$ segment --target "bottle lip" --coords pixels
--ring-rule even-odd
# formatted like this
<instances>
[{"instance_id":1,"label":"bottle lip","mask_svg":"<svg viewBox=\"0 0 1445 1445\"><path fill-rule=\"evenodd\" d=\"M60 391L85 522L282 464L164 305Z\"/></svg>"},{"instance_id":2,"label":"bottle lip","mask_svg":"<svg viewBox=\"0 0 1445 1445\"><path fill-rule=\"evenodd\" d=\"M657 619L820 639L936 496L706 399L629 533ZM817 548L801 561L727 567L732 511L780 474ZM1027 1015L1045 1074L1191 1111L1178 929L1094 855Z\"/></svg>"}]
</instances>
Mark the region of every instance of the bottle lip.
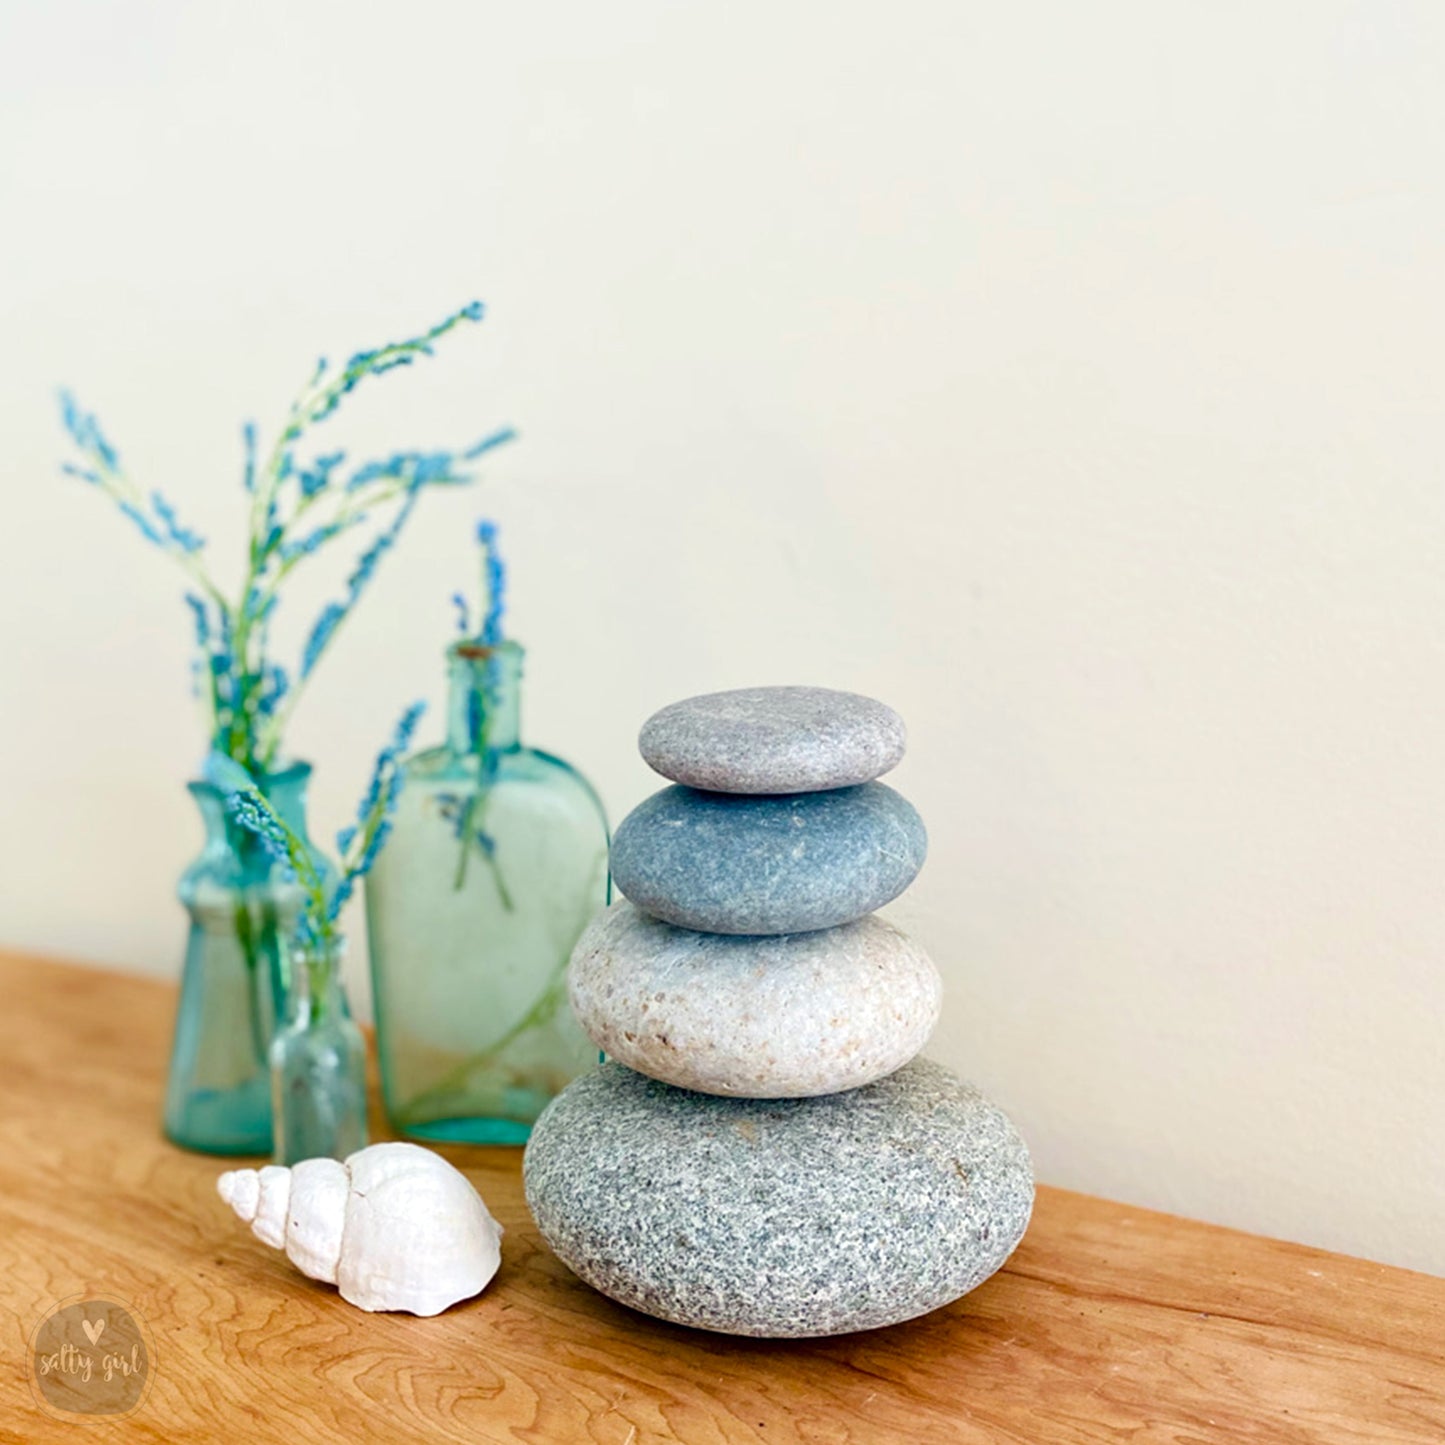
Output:
<instances>
[{"instance_id":1,"label":"bottle lip","mask_svg":"<svg viewBox=\"0 0 1445 1445\"><path fill-rule=\"evenodd\" d=\"M520 658L524 651L521 644L511 639L506 639L495 645L487 645L466 639L449 644L446 655L450 659L472 662L485 661L494 657L503 658Z\"/></svg>"},{"instance_id":2,"label":"bottle lip","mask_svg":"<svg viewBox=\"0 0 1445 1445\"><path fill-rule=\"evenodd\" d=\"M262 774L259 783L264 792L270 785L304 782L313 771L313 765L308 761L301 759L283 759L273 768ZM187 782L188 789L194 793L216 794L218 790L204 778L194 778Z\"/></svg>"},{"instance_id":3,"label":"bottle lip","mask_svg":"<svg viewBox=\"0 0 1445 1445\"><path fill-rule=\"evenodd\" d=\"M348 940L346 934L336 933L328 940L303 940L298 937L289 938L285 946L289 958L296 962L315 960L341 963L345 958Z\"/></svg>"}]
</instances>

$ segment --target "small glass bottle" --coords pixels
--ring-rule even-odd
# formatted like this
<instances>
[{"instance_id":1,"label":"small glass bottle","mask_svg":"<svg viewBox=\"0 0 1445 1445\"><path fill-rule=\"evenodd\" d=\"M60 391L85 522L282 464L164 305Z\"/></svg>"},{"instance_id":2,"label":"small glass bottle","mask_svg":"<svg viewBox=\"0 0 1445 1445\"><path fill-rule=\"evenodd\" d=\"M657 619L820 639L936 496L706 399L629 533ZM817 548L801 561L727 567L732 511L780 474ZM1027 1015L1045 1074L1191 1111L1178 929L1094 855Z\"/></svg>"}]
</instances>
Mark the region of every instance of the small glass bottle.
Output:
<instances>
[{"instance_id":1,"label":"small glass bottle","mask_svg":"<svg viewBox=\"0 0 1445 1445\"><path fill-rule=\"evenodd\" d=\"M608 832L600 800L583 776L558 757L521 745L519 723L523 648L510 640L491 646L467 640L451 646L447 742L409 757L391 835L365 885L378 1050L386 1111L395 1130L410 1137L435 1142L522 1144L548 1100L598 1058L567 1004L566 969L572 948L591 915L609 899Z\"/></svg>"},{"instance_id":2,"label":"small glass bottle","mask_svg":"<svg viewBox=\"0 0 1445 1445\"><path fill-rule=\"evenodd\" d=\"M206 828L203 850L178 881L178 896L190 915L189 932L164 1105L164 1127L167 1138L184 1147L214 1154L264 1154L272 1148L273 1126L267 1050L287 1008L287 965L284 941L294 927L302 901L301 891L276 863L259 838L230 819L220 792L206 781L189 784ZM297 761L260 779L261 790L287 825L305 840L305 792L312 768Z\"/></svg>"},{"instance_id":3,"label":"small glass bottle","mask_svg":"<svg viewBox=\"0 0 1445 1445\"><path fill-rule=\"evenodd\" d=\"M342 1159L367 1145L365 1042L346 1005L340 977L341 939L293 946L290 953L291 973L290 1005L285 1025L277 1032L269 1052L274 1124L274 1162L287 1166L315 1156Z\"/></svg>"}]
</instances>

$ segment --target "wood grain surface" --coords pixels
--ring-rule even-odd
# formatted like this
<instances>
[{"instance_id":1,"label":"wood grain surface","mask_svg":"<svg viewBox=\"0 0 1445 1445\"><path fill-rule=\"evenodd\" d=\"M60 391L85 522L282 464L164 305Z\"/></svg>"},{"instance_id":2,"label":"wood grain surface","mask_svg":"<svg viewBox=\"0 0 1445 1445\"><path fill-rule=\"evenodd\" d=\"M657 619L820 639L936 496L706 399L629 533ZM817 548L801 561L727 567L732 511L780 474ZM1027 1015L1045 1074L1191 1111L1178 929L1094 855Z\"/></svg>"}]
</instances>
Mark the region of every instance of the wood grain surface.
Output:
<instances>
[{"instance_id":1,"label":"wood grain surface","mask_svg":"<svg viewBox=\"0 0 1445 1445\"><path fill-rule=\"evenodd\" d=\"M482 1296L432 1320L359 1313L253 1238L214 1194L222 1162L182 1152L161 1140L157 1121L175 992L166 984L0 954L0 1294L7 1331L0 1380L0 1441L404 1441L559 1442L563 1445L887 1445L901 1441L1075 1445L1083 1442L1441 1444L1445 1439L1445 1281L1043 1187L1028 1235L1007 1269L962 1301L914 1323L832 1340L770 1343L713 1336L666 1325L612 1304L577 1281L541 1244L522 1203L517 1149L443 1149L470 1177L507 1230L501 1273ZM74 1295L119 1297L146 1321L155 1345L153 1385L139 1409L121 1421L65 1419L42 1410L32 1395L29 1337L55 1302Z\"/></svg>"}]
</instances>

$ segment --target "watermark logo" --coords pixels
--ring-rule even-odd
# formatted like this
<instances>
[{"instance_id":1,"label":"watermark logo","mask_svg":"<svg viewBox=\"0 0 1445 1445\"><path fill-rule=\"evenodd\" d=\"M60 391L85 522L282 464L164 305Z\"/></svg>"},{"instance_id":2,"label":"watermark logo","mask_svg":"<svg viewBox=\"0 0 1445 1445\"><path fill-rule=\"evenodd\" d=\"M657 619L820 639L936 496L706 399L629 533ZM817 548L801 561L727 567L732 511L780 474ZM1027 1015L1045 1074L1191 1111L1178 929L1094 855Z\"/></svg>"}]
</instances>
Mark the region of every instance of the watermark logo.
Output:
<instances>
[{"instance_id":1,"label":"watermark logo","mask_svg":"<svg viewBox=\"0 0 1445 1445\"><path fill-rule=\"evenodd\" d=\"M131 1308L110 1297L79 1297L60 1302L42 1319L31 1340L32 1387L39 1402L53 1412L68 1416L114 1417L129 1414L142 1403L154 1372L154 1349L148 1331Z\"/></svg>"}]
</instances>

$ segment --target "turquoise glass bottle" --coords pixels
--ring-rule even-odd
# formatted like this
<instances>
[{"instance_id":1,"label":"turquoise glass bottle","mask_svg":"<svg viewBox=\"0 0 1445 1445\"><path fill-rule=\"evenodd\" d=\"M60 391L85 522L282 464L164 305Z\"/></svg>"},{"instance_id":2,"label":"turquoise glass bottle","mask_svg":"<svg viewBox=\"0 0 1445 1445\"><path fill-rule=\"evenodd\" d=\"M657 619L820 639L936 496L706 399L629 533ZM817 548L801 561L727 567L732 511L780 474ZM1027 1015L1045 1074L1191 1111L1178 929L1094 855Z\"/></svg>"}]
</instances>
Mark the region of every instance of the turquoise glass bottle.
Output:
<instances>
[{"instance_id":1,"label":"turquoise glass bottle","mask_svg":"<svg viewBox=\"0 0 1445 1445\"><path fill-rule=\"evenodd\" d=\"M447 741L409 757L392 833L364 887L383 1098L391 1126L408 1137L439 1142L522 1144L547 1101L598 1057L571 1015L565 970L571 950L590 916L609 899L607 822L597 794L577 770L553 755L522 745L519 732L523 648L510 640L490 647L470 640L451 647Z\"/></svg>"},{"instance_id":2,"label":"turquoise glass bottle","mask_svg":"<svg viewBox=\"0 0 1445 1445\"><path fill-rule=\"evenodd\" d=\"M273 1147L272 1097L268 1053L277 1025L286 1017L289 973L286 945L299 915L301 895L256 836L229 819L220 792L201 780L188 785L201 813L206 835L202 851L181 877L177 894L191 917L164 1107L166 1137L183 1147L214 1154L269 1154ZM305 839L305 792L312 768L299 761L260 780L263 791L288 825Z\"/></svg>"}]
</instances>

